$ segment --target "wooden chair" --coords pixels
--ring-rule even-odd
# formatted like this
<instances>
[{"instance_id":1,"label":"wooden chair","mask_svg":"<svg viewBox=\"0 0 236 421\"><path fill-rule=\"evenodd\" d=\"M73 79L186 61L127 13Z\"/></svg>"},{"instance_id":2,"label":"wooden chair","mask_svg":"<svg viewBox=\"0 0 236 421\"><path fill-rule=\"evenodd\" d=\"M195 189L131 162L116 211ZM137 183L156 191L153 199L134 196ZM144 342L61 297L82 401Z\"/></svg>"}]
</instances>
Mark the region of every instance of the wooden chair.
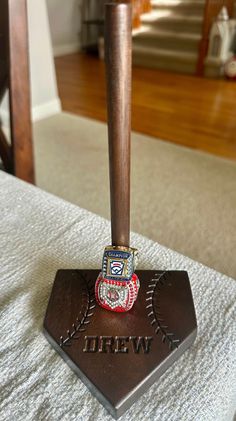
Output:
<instances>
[{"instance_id":1,"label":"wooden chair","mask_svg":"<svg viewBox=\"0 0 236 421\"><path fill-rule=\"evenodd\" d=\"M9 88L9 99L11 144L8 143L0 125L0 156L5 170L26 181L34 183L34 169L32 139L32 132L30 106L30 92L29 73L28 50L27 17L26 0L1 0L0 5L0 103L6 91Z\"/></svg>"}]
</instances>

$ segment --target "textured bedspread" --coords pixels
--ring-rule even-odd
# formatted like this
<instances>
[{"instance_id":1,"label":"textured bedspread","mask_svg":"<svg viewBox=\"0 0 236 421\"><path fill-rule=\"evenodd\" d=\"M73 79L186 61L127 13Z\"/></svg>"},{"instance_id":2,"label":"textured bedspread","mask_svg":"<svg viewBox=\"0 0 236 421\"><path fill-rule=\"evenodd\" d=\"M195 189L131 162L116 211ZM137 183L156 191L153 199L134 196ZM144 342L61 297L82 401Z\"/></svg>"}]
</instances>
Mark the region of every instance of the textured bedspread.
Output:
<instances>
[{"instance_id":1,"label":"textured bedspread","mask_svg":"<svg viewBox=\"0 0 236 421\"><path fill-rule=\"evenodd\" d=\"M63 420L112 420L108 414L76 376L49 345L42 333L42 323L55 274L58 268L98 268L101 264L103 248L110 242L110 226L108 221L17 180L0 171L0 332L1 336L0 355L0 419L13 421L42 420L58 421ZM198 322L198 336L193 346L148 391L120 420L201 421L231 421L236 407L236 282L227 277L138 235L132 234L132 245L138 247L141 252L139 267L145 269L182 269L188 271L194 298Z\"/></svg>"}]
</instances>

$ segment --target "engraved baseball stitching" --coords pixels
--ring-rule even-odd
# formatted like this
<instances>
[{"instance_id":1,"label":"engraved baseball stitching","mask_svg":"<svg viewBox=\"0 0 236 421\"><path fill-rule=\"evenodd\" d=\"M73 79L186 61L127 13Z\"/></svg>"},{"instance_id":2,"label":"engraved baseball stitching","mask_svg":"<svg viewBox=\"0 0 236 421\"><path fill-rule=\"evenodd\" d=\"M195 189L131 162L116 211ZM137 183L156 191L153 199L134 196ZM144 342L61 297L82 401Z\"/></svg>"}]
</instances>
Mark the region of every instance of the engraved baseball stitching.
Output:
<instances>
[{"instance_id":1,"label":"engraved baseball stitching","mask_svg":"<svg viewBox=\"0 0 236 421\"><path fill-rule=\"evenodd\" d=\"M162 314L160 311L160 304L154 304L154 297L157 290L160 291L160 287L164 285L166 270L160 274L155 274L154 278L152 278L148 287L148 291L146 292L147 296L146 301L151 303L146 305L146 309L152 309L148 314L148 318L152 318L151 325L155 327L155 333L157 334L162 333L162 340L163 344L167 340L169 343L169 349L178 348L180 340L174 337L174 333L168 331L168 325L166 325Z\"/></svg>"},{"instance_id":2,"label":"engraved baseball stitching","mask_svg":"<svg viewBox=\"0 0 236 421\"><path fill-rule=\"evenodd\" d=\"M76 318L76 322L72 324L72 332L69 328L67 331L67 336L64 340L64 336L60 336L60 347L67 346L71 346L71 341L79 338L81 332L85 332L86 328L84 326L88 325L91 321L90 319L95 313L91 312L96 306L95 296L94 289L94 281L87 281L86 277L83 273L79 273L84 283L83 288L82 296L84 296L86 300L86 307L84 311L80 311L83 315L81 319L78 317ZM82 308L83 310L83 303ZM75 334L80 333L77 335ZM82 300L83 302L83 297Z\"/></svg>"}]
</instances>

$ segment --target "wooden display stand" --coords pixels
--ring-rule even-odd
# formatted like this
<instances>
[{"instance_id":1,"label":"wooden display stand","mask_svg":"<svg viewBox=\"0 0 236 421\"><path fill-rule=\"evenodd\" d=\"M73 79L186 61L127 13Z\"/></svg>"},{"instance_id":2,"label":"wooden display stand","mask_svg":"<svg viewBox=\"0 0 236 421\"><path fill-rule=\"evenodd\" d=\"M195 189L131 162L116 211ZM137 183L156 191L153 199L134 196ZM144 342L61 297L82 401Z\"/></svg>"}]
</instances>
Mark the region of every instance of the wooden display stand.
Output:
<instances>
[{"instance_id":1,"label":"wooden display stand","mask_svg":"<svg viewBox=\"0 0 236 421\"><path fill-rule=\"evenodd\" d=\"M187 273L182 271L138 270L137 274L141 285L137 301L129 312L118 313L105 310L96 303L94 286L100 270L83 270L58 270L50 298L44 322L44 332L49 341L98 399L115 418L121 416L164 372L193 342L196 336L197 326L191 290ZM106 55L107 71L109 138L111 209L112 245L129 246L130 232L130 120L131 98L131 8L129 4L109 3L106 8Z\"/></svg>"}]
</instances>

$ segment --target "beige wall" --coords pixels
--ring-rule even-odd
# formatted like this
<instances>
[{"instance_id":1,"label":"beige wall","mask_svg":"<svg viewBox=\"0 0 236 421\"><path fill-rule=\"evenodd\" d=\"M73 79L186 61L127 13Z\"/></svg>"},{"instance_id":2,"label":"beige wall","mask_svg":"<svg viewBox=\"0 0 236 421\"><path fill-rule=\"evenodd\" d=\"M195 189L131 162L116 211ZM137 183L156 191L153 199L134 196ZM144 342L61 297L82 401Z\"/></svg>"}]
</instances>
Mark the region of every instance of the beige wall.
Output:
<instances>
[{"instance_id":1,"label":"beige wall","mask_svg":"<svg viewBox=\"0 0 236 421\"><path fill-rule=\"evenodd\" d=\"M54 64L51 41L48 21L47 10L45 0L28 0L28 21L29 43L30 72L31 80L31 92L32 114L33 119L36 120L53 114L61 110L60 102L58 95ZM3 121L4 126L8 126L8 100L6 96L0 109L0 115Z\"/></svg>"},{"instance_id":2,"label":"beige wall","mask_svg":"<svg viewBox=\"0 0 236 421\"><path fill-rule=\"evenodd\" d=\"M81 20L81 0L46 0L48 11L49 20L52 42L54 55L56 56L74 52L80 50L80 42Z\"/></svg>"}]
</instances>

